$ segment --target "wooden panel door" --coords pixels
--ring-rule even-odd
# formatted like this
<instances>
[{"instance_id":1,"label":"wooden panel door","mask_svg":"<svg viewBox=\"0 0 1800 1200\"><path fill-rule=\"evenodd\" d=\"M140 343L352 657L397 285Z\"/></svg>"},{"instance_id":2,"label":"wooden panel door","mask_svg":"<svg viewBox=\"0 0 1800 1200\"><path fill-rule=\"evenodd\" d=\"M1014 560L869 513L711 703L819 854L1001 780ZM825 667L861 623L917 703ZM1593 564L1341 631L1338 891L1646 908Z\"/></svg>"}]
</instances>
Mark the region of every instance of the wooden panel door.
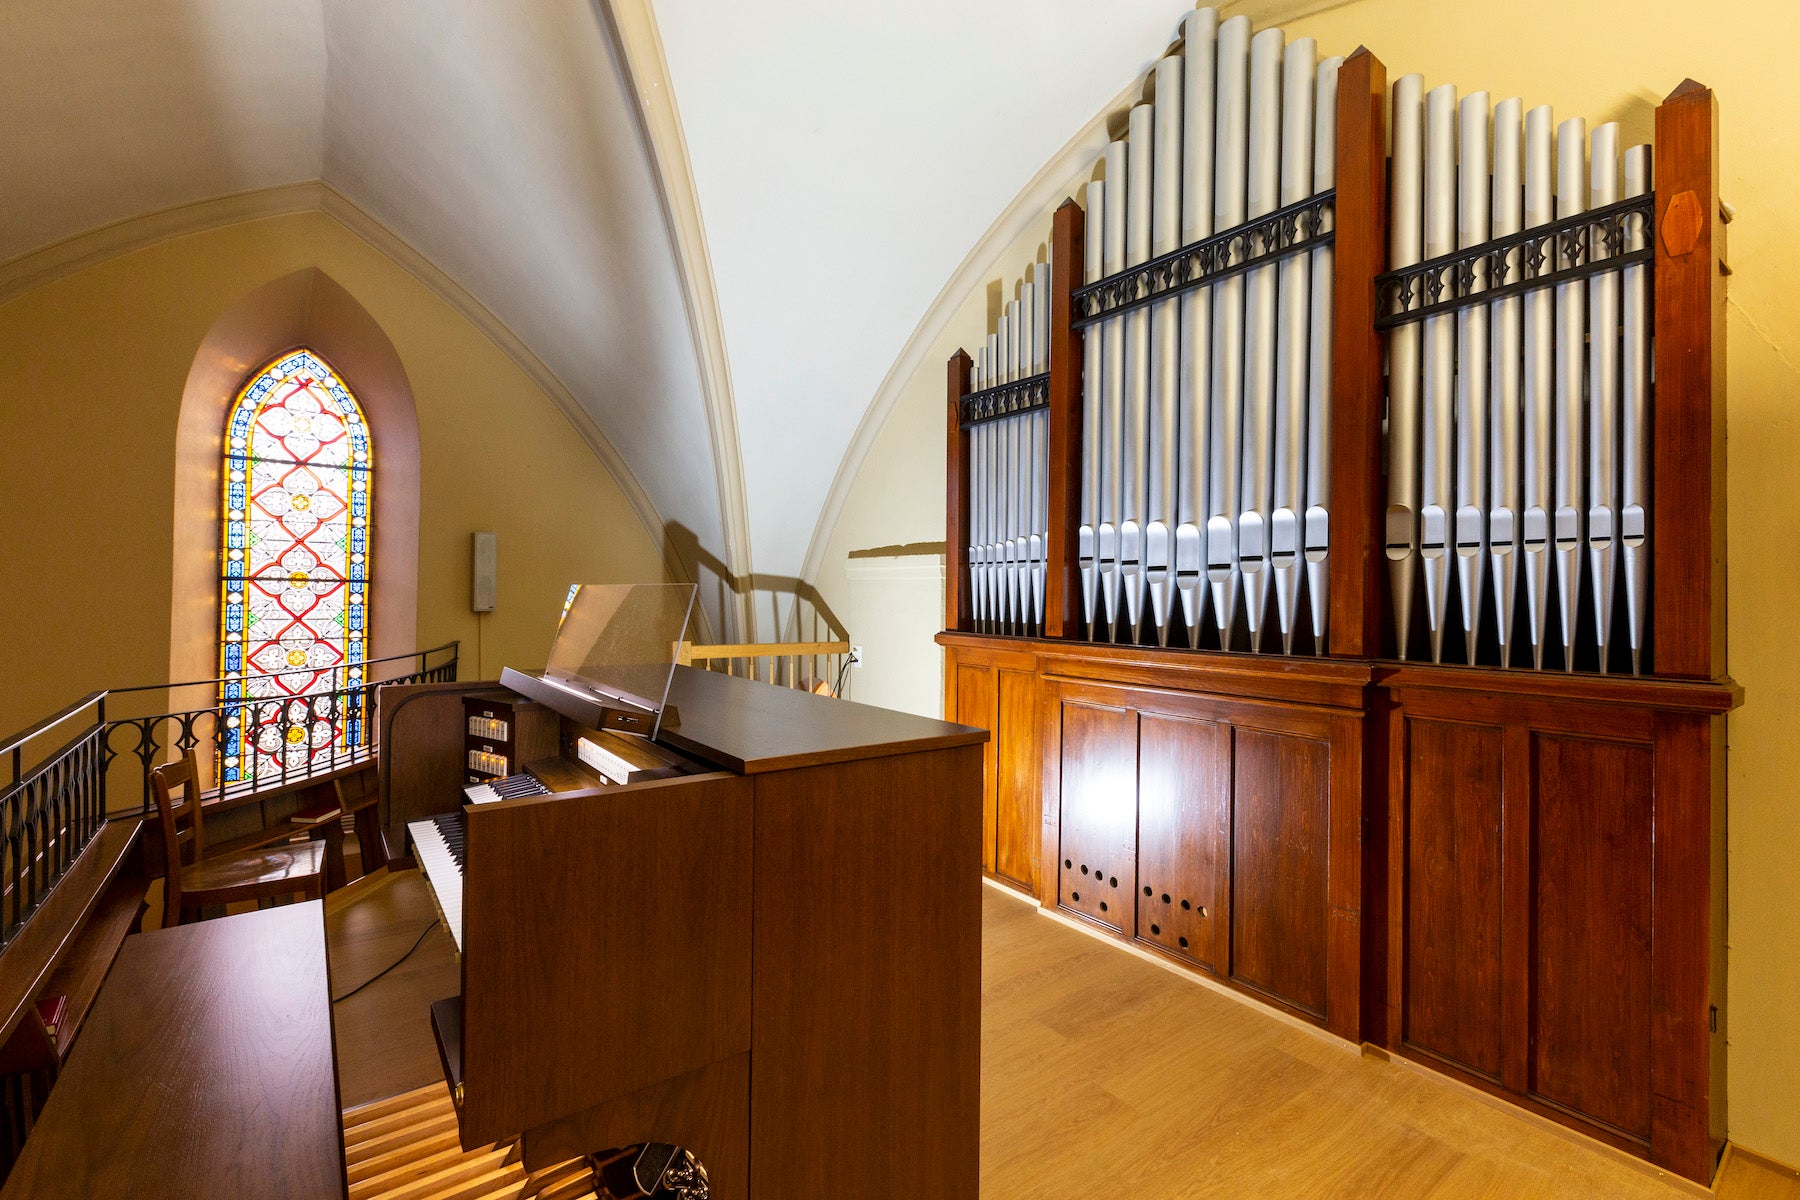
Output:
<instances>
[{"instance_id":1,"label":"wooden panel door","mask_svg":"<svg viewBox=\"0 0 1800 1200\"><path fill-rule=\"evenodd\" d=\"M1130 936L1135 913L1132 898L1135 892L1138 746L1138 714L1130 709L1064 700L1060 707L1060 849L1057 905Z\"/></svg>"},{"instance_id":2,"label":"wooden panel door","mask_svg":"<svg viewBox=\"0 0 1800 1200\"><path fill-rule=\"evenodd\" d=\"M986 728L993 734L983 748L982 833L982 864L984 870L991 873L996 869L998 828L996 799L997 761L999 739L995 671L986 664L957 663L955 669L955 710L948 718L964 724Z\"/></svg>"},{"instance_id":3,"label":"wooden panel door","mask_svg":"<svg viewBox=\"0 0 1800 1200\"><path fill-rule=\"evenodd\" d=\"M1531 1093L1648 1143L1651 1131L1651 970L1653 754L1649 745L1540 733L1534 737L1532 786L1537 865L1534 895Z\"/></svg>"},{"instance_id":4,"label":"wooden panel door","mask_svg":"<svg viewBox=\"0 0 1800 1200\"><path fill-rule=\"evenodd\" d=\"M1224 819L1230 810L1230 729L1222 723L1144 712L1139 727L1137 906L1136 937L1209 969L1215 964L1215 934L1223 849L1229 843Z\"/></svg>"},{"instance_id":5,"label":"wooden panel door","mask_svg":"<svg viewBox=\"0 0 1800 1200\"><path fill-rule=\"evenodd\" d=\"M1231 974L1233 980L1323 1019L1327 1000L1330 765L1327 741L1249 728L1235 730L1232 795Z\"/></svg>"},{"instance_id":6,"label":"wooden panel door","mask_svg":"<svg viewBox=\"0 0 1800 1200\"><path fill-rule=\"evenodd\" d=\"M1037 707L1035 676L1029 672L1006 669L997 672L994 736L989 748L993 779L989 793L994 799L994 827L991 873L1031 892L1036 887L1041 814L1039 756L1036 733Z\"/></svg>"},{"instance_id":7,"label":"wooden panel door","mask_svg":"<svg viewBox=\"0 0 1800 1200\"><path fill-rule=\"evenodd\" d=\"M1405 893L1402 1038L1406 1044L1445 1059L1499 1083L1507 1033L1502 994L1502 733L1498 727L1416 718L1406 722L1403 886Z\"/></svg>"}]
</instances>

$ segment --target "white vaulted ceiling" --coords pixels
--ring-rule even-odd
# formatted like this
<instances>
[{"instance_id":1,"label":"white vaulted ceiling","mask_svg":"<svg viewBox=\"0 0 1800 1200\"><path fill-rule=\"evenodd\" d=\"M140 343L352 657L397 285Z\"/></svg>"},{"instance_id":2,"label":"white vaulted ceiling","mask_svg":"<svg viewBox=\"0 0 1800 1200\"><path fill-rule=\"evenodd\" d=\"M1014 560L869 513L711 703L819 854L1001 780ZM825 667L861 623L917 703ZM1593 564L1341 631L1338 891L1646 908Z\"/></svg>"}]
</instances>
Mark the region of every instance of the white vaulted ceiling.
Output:
<instances>
[{"instance_id":1,"label":"white vaulted ceiling","mask_svg":"<svg viewBox=\"0 0 1800 1200\"><path fill-rule=\"evenodd\" d=\"M666 521L683 524L721 558L724 540L709 431L678 273L649 159L601 13L587 0L8 0L0 15L0 264L105 225L218 196L322 179L442 270L508 327L588 411ZM616 521L628 515L596 512L559 518Z\"/></svg>"},{"instance_id":2,"label":"white vaulted ceiling","mask_svg":"<svg viewBox=\"0 0 1800 1200\"><path fill-rule=\"evenodd\" d=\"M1166 46L1187 6L1182 0L797 0L653 0L705 227L731 366L756 562L759 571L798 575L828 489L866 407L931 302L988 226L1051 157Z\"/></svg>"},{"instance_id":3,"label":"white vaulted ceiling","mask_svg":"<svg viewBox=\"0 0 1800 1200\"><path fill-rule=\"evenodd\" d=\"M612 0L654 20L664 55L635 85L672 102L680 127L658 142L662 173L690 182L704 241L688 293L631 91L598 0L8 0L0 10L0 265L109 224L224 195L319 178L388 228L489 309L587 410L666 521L688 527L703 547L744 571L751 563L731 553L733 521L746 523L758 572L796 575L847 447L898 354L970 250L1040 168L1161 51L1186 7L1182 0L733 0ZM724 417L709 422L699 347L721 333L725 358L711 377ZM1253 8L1323 7L1319 0L1250 0ZM741 461L747 512L739 512L732 460ZM671 187L671 210L689 202Z\"/></svg>"}]
</instances>

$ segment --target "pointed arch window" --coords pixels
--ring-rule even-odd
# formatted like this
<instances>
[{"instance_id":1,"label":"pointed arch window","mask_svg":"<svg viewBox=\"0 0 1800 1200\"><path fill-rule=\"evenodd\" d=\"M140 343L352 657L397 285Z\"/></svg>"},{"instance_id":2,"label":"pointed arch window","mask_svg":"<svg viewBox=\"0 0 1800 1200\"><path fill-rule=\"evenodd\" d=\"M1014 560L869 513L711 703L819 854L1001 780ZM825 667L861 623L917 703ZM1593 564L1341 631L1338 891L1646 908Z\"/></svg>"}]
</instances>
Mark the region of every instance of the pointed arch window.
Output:
<instances>
[{"instance_id":1,"label":"pointed arch window","mask_svg":"<svg viewBox=\"0 0 1800 1200\"><path fill-rule=\"evenodd\" d=\"M225 784L314 769L363 743L368 714L365 687L372 571L374 460L368 425L358 401L334 370L315 352L303 348L287 352L251 375L229 409L224 432L220 658L222 730L218 778Z\"/></svg>"}]
</instances>

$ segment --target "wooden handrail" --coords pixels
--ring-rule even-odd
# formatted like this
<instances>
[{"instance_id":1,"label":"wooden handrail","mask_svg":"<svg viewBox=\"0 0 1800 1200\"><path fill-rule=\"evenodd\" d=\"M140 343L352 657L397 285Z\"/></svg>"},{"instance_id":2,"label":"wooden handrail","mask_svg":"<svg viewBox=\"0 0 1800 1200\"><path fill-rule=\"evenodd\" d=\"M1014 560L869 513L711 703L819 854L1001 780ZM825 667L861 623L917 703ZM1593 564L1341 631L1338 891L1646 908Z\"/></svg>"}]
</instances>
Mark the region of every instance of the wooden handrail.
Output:
<instances>
[{"instance_id":1,"label":"wooden handrail","mask_svg":"<svg viewBox=\"0 0 1800 1200\"><path fill-rule=\"evenodd\" d=\"M691 665L696 660L709 661L738 658L822 656L848 653L851 645L846 641L783 643L699 644L683 641L677 646L676 661L679 665Z\"/></svg>"}]
</instances>

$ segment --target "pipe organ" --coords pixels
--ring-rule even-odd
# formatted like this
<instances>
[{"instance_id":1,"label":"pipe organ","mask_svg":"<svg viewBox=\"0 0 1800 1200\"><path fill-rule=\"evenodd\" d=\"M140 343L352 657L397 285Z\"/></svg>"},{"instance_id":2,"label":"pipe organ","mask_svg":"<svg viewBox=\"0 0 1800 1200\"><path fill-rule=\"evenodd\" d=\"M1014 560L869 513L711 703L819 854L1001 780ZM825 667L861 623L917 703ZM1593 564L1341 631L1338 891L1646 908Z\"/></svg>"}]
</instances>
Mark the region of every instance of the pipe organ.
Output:
<instances>
[{"instance_id":1,"label":"pipe organ","mask_svg":"<svg viewBox=\"0 0 1800 1200\"><path fill-rule=\"evenodd\" d=\"M1724 595L1723 222L1717 193L1716 106L1710 90L1686 81L1656 110L1653 147L1623 144L1620 128L1408 74L1394 81L1366 48L1340 58L1303 39L1203 9L1188 14L1104 152L1055 213L1050 255L1023 275L985 343L949 362L945 714L995 731L985 778L985 870L1092 932L1134 943L1294 1016L1453 1076L1693 1179L1710 1179L1723 1137L1724 720L1743 696L1727 674Z\"/></svg>"},{"instance_id":2,"label":"pipe organ","mask_svg":"<svg viewBox=\"0 0 1800 1200\"><path fill-rule=\"evenodd\" d=\"M1423 653L1442 663L1447 633L1467 663L1543 668L1547 659L1564 669L1644 671L1649 593L1651 327L1648 300L1651 146L1620 147L1616 122L1588 130L1580 117L1557 124L1547 105L1522 114L1517 98L1491 106L1486 92L1459 98L1449 84L1424 93L1421 76L1396 81L1392 113L1391 271L1378 280L1379 326L1390 331L1389 480L1385 532L1397 658Z\"/></svg>"},{"instance_id":3,"label":"pipe organ","mask_svg":"<svg viewBox=\"0 0 1800 1200\"><path fill-rule=\"evenodd\" d=\"M1042 630L1046 558L1049 421L1046 406L1051 283L1049 264L1039 263L1016 286L1016 297L1005 302L994 330L976 350L971 370L972 393L959 404L958 421L969 429L970 533L968 560L975 626L985 632L1024 633Z\"/></svg>"}]
</instances>

